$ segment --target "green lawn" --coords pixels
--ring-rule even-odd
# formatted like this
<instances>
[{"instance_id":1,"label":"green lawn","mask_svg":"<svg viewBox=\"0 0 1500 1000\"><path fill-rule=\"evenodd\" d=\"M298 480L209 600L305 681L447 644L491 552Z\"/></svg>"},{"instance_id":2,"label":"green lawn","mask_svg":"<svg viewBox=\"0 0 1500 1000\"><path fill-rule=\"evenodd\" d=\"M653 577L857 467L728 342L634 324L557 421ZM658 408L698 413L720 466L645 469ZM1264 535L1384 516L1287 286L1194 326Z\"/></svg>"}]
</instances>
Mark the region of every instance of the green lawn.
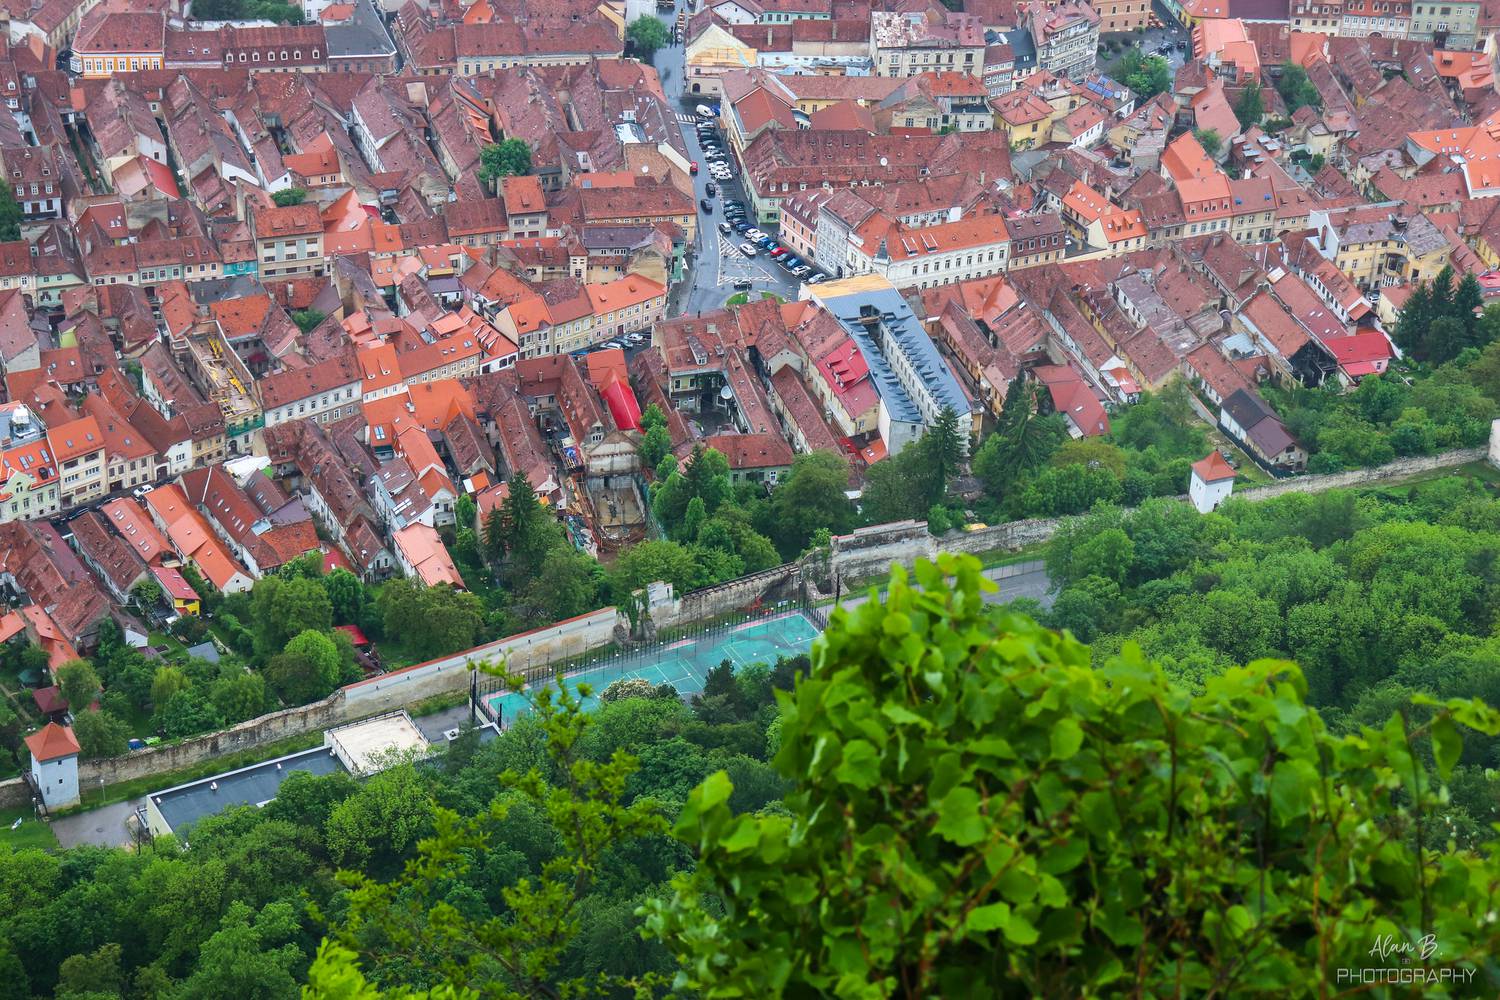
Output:
<instances>
[{"instance_id":1,"label":"green lawn","mask_svg":"<svg viewBox=\"0 0 1500 1000\"><path fill-rule=\"evenodd\" d=\"M30 848L38 848L46 850L56 850L59 846L57 839L48 825L37 820L31 807L20 808L0 811L0 843L15 851ZM12 831L11 826L18 817L22 819L20 826Z\"/></svg>"}]
</instances>

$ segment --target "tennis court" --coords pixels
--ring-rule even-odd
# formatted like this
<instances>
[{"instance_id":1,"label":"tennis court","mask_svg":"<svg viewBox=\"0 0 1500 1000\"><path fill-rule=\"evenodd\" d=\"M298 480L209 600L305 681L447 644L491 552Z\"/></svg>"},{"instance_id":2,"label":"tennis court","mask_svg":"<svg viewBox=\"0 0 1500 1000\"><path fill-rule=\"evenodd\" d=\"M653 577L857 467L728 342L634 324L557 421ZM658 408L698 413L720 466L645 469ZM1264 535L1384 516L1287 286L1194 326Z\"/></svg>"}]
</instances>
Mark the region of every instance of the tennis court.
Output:
<instances>
[{"instance_id":1,"label":"tennis court","mask_svg":"<svg viewBox=\"0 0 1500 1000\"><path fill-rule=\"evenodd\" d=\"M655 685L670 684L684 697L701 692L709 670L727 658L736 670L756 662L773 663L779 656L794 656L808 651L819 631L815 624L799 610L722 628L647 649L626 653L596 664L588 665L564 675L571 687L586 681L593 691L583 702L585 710L595 706L602 691L617 680L639 678ZM529 710L528 691L498 693L483 697L484 706L489 715L503 726Z\"/></svg>"}]
</instances>

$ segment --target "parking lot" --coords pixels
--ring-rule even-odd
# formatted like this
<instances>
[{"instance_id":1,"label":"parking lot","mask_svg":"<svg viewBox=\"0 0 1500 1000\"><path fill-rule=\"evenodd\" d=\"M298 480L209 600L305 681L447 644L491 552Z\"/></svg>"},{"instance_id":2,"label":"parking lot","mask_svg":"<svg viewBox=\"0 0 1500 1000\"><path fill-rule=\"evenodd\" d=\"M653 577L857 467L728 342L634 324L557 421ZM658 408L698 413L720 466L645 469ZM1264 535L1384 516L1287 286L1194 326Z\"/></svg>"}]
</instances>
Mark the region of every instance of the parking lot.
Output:
<instances>
[{"instance_id":1,"label":"parking lot","mask_svg":"<svg viewBox=\"0 0 1500 1000\"><path fill-rule=\"evenodd\" d=\"M699 253L692 273L692 285L682 306L683 312L698 312L717 308L738 291L746 291L752 299L766 291L788 301L797 299L802 281L771 258L764 247L757 247L753 258L744 254L739 247L748 241L742 233L734 232L727 236L718 227L726 221L726 204L737 202L748 211L748 202L740 181L737 167L730 158L719 160L728 170L728 175L713 176L691 101L689 107L680 117L684 140L701 169L695 177L695 193L699 201ZM716 129L709 141L728 154L723 134ZM704 201L713 209L710 213L702 210ZM707 194L709 183L714 186L715 195ZM777 234L772 230L762 228L773 239Z\"/></svg>"}]
</instances>

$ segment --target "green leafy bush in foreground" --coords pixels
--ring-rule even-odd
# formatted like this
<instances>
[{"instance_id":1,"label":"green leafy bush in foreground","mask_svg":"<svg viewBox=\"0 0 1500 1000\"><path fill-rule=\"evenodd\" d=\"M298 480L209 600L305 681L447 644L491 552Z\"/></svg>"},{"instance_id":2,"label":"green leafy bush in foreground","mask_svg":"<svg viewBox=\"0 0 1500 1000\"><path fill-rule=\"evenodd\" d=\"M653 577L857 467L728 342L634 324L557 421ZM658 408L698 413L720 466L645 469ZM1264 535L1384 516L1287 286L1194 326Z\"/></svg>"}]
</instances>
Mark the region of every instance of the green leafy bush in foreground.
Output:
<instances>
[{"instance_id":1,"label":"green leafy bush in foreground","mask_svg":"<svg viewBox=\"0 0 1500 1000\"><path fill-rule=\"evenodd\" d=\"M1493 996L1500 987L1497 864L1491 853L1461 852L1445 841L1440 819L1464 729L1500 733L1500 715L1479 701L1416 699L1380 728L1334 737L1306 702L1302 672L1290 662L1260 661L1208 680L1202 694L1188 694L1132 650L1094 666L1084 645L980 599L987 586L974 559L948 557L895 575L885 600L835 614L808 676L783 701L775 766L794 787L783 803L735 816L728 775L718 771L693 790L672 831L698 855L696 867L642 905L646 932L669 948L680 969L670 984L655 974L558 982L554 974L579 925L578 901L611 872L611 861L668 822L652 799L626 797L635 759L621 750L602 765L574 753L590 724L572 696L541 704L549 760L523 775L508 771L491 814L470 821L443 811L400 880L383 885L357 876L347 915L310 970L309 998L423 995L509 997L691 993L707 997L1327 996L1355 990L1348 971L1402 966L1400 957L1372 955L1372 945L1435 949L1403 968L1435 979L1430 991ZM442 896L451 877L511 849L484 836L498 817L523 804L544 814L567 844L539 875L505 890L507 913L472 917ZM378 988L360 968L382 969Z\"/></svg>"}]
</instances>

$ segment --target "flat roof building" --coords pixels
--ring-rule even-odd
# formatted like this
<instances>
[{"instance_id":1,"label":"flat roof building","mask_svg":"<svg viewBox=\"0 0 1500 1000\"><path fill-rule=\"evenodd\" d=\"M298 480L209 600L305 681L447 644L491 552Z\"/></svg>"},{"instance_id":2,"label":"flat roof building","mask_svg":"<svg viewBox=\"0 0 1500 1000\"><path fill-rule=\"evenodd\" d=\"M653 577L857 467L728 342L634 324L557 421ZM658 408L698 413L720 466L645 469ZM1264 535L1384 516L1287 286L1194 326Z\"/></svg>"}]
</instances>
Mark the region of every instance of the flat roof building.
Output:
<instances>
[{"instance_id":1,"label":"flat roof building","mask_svg":"<svg viewBox=\"0 0 1500 1000\"><path fill-rule=\"evenodd\" d=\"M149 794L146 804L146 827L152 836L161 836L171 833L184 834L191 825L203 817L215 815L229 808L248 805L262 806L275 798L281 785L292 773L303 772L319 776L346 769L331 747L323 746Z\"/></svg>"},{"instance_id":2,"label":"flat roof building","mask_svg":"<svg viewBox=\"0 0 1500 1000\"><path fill-rule=\"evenodd\" d=\"M432 747L406 711L400 710L330 730L325 733L325 746L333 751L344 768L356 776L368 776L413 756L425 756Z\"/></svg>"}]
</instances>

